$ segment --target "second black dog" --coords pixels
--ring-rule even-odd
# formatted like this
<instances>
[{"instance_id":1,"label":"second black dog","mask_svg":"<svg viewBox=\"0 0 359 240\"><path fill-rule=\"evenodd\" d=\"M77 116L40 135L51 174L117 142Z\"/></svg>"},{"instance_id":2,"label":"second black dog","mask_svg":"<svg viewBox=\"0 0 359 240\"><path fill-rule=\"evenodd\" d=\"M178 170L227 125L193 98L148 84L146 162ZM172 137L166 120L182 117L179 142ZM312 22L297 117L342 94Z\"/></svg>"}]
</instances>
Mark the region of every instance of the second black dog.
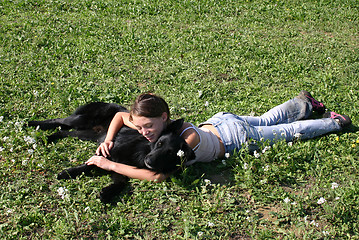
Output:
<instances>
[{"instance_id":1,"label":"second black dog","mask_svg":"<svg viewBox=\"0 0 359 240\"><path fill-rule=\"evenodd\" d=\"M114 140L114 145L110 152L111 157L108 158L115 162L122 163L140 168L146 168L158 173L170 173L176 171L183 162L196 158L194 152L177 133L182 126L184 120L180 119L173 122L163 131L160 137L155 143L151 143L141 135L134 129L124 126L119 131ZM127 109L119 105L99 102L95 102L79 107L73 114L68 117L64 118L51 119L42 121L32 121L28 122L28 126L38 126L44 130L61 127L61 130L49 136L49 141L54 141L68 136L77 137L83 140L88 140L102 142L106 135L110 123L115 114L120 111L127 112ZM128 178L118 173L111 172L113 183L101 190L100 195L101 202L110 202L113 198L121 192L128 182ZM75 178L83 173L87 175L97 166L83 164L79 166L67 169L58 174L58 179L66 179ZM177 152L181 152L183 156Z\"/></svg>"}]
</instances>

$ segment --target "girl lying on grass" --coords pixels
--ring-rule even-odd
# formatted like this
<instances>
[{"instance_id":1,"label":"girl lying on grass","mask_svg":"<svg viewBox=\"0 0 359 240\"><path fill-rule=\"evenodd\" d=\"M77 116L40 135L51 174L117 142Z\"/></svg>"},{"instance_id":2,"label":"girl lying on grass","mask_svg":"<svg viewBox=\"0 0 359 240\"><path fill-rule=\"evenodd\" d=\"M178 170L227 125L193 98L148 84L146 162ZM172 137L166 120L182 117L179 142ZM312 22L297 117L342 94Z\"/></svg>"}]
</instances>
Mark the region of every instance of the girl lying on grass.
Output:
<instances>
[{"instance_id":1,"label":"girl lying on grass","mask_svg":"<svg viewBox=\"0 0 359 240\"><path fill-rule=\"evenodd\" d=\"M295 139L308 139L323 135L332 132L340 131L351 124L351 120L348 116L329 111L327 113L324 104L314 99L308 91L301 91L298 96L280 105L273 108L266 113L259 117L245 116L238 116L234 114L225 112L219 112L205 122L200 124L198 128L191 123L185 122L178 133L195 152L196 158L186 163L189 165L198 162L209 162L215 159L224 157L226 153L232 154L237 149L241 149L243 144L255 142L263 142L267 141L271 143L280 140L291 141ZM109 151L113 146L113 140L120 128L124 125L136 129L150 142L155 142L159 137L161 133L171 121L168 105L161 97L146 93L137 97L131 109L130 113L122 112L118 112L114 117L110 125L104 142L100 145L96 151L97 156L92 157L85 163L89 165L95 165L103 169L116 172L131 178L161 182L166 179L168 175L154 172L147 169L141 169L123 164L110 161L105 157L109 156ZM307 120L311 115L313 111L319 114L323 114L323 118L317 119Z\"/></svg>"}]
</instances>

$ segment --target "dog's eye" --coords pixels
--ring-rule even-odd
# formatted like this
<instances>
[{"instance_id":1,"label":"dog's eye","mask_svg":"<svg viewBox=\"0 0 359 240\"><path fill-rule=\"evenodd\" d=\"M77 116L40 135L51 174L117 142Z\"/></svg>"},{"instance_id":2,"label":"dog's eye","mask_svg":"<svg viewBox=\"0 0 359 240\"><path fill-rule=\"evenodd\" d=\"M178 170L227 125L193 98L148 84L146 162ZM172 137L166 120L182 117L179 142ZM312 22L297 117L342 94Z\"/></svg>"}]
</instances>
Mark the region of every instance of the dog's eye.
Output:
<instances>
[{"instance_id":1,"label":"dog's eye","mask_svg":"<svg viewBox=\"0 0 359 240\"><path fill-rule=\"evenodd\" d=\"M158 142L157 145L157 147L161 147L162 146L162 142Z\"/></svg>"}]
</instances>

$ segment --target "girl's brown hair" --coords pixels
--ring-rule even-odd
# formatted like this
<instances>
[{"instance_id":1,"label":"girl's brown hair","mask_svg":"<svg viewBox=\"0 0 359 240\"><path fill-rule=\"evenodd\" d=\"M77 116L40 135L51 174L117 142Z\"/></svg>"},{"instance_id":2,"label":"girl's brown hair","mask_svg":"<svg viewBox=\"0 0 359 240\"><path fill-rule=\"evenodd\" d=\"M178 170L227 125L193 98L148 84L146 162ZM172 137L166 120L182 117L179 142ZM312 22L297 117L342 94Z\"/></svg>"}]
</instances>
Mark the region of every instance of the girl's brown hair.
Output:
<instances>
[{"instance_id":1,"label":"girl's brown hair","mask_svg":"<svg viewBox=\"0 0 359 240\"><path fill-rule=\"evenodd\" d=\"M170 114L168 105L164 99L154 94L150 93L145 93L138 96L135 101L131 108L130 115L130 120L131 122L133 118L133 115L151 118L161 117L164 111L165 112L166 112L168 117L166 121L170 121Z\"/></svg>"}]
</instances>

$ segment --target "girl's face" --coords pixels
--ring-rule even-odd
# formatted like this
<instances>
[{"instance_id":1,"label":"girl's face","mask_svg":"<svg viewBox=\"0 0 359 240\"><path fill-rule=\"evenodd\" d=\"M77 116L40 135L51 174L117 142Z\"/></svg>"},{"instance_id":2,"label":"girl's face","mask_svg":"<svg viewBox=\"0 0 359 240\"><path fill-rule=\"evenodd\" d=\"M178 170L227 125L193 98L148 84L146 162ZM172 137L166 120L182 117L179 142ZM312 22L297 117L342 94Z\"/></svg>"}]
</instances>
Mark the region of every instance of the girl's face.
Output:
<instances>
[{"instance_id":1,"label":"girl's face","mask_svg":"<svg viewBox=\"0 0 359 240\"><path fill-rule=\"evenodd\" d=\"M139 133L144 136L147 140L151 142L155 142L159 137L164 129L165 129L167 120L167 113L164 112L161 117L150 118L141 116L133 115L132 118L132 122L136 127Z\"/></svg>"}]
</instances>

